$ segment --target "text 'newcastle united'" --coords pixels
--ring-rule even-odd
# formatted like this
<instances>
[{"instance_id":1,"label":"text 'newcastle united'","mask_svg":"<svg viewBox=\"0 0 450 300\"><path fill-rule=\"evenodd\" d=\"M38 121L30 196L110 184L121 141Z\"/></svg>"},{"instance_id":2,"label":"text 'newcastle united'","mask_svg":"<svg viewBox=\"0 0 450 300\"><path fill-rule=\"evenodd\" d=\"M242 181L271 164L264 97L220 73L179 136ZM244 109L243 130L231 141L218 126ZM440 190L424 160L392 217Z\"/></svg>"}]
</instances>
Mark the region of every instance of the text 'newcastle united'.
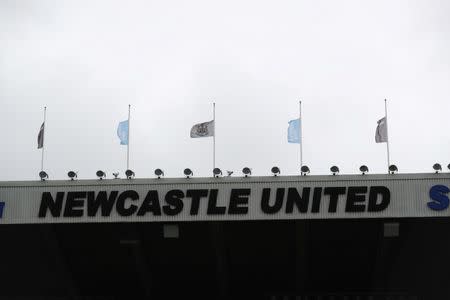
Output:
<instances>
[{"instance_id":1,"label":"text 'newcastle united'","mask_svg":"<svg viewBox=\"0 0 450 300\"><path fill-rule=\"evenodd\" d=\"M334 187L272 188L264 188L258 191L259 199L252 198L252 193L257 192L243 188L230 190L226 203L218 203L220 189L193 189L183 190L177 189L171 190L164 194L156 190L150 190L143 195L134 190L118 191L78 191L49 193L51 192L43 192L38 214L39 218L51 217L89 217L117 215L122 217L137 216L176 216L183 212L191 216L197 216L204 211L207 216L220 215L245 215L249 213L249 207L258 206L257 210L267 215L280 214L290 215L312 213L336 213L342 206L342 212L348 213L365 212L371 213L384 211L390 205L390 192L388 188L383 186L352 186L348 187Z\"/></svg>"}]
</instances>

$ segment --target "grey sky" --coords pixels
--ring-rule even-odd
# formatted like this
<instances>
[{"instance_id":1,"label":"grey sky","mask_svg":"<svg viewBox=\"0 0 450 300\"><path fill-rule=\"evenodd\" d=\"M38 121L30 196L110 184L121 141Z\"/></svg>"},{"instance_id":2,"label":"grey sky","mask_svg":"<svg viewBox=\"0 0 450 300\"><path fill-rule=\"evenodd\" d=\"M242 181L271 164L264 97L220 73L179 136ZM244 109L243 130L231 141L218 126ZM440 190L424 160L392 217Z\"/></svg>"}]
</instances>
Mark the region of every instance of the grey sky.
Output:
<instances>
[{"instance_id":1,"label":"grey sky","mask_svg":"<svg viewBox=\"0 0 450 300\"><path fill-rule=\"evenodd\" d=\"M139 177L152 177L154 168L163 168L169 177L180 177L185 166L193 169L196 176L209 176L212 168L212 139L189 139L191 125L212 119L212 102L216 101L217 166L240 174L241 167L250 166L256 175L269 175L271 166L278 165L284 174L297 174L299 169L298 146L286 142L287 121L298 116L298 100L303 100L304 161L312 170L312 174L328 174L332 163L340 166L342 173L356 173L360 164L367 164L373 174L386 170L385 144L376 144L373 139L377 120L384 116L384 97L389 99L389 124L392 162L398 165L401 172L429 172L433 163L450 164L450 24L448 20L450 1L324 1L18 1L0 0L0 123L2 130L0 154L0 180L35 180L40 167L40 151L36 149L38 131L42 121L42 107L48 105L45 168L53 179L64 179L68 170L79 171L79 178L94 178L96 169L124 172L126 165L126 147L120 146L116 133L117 123L127 118L127 104L132 104L131 143L131 167Z\"/></svg>"}]
</instances>

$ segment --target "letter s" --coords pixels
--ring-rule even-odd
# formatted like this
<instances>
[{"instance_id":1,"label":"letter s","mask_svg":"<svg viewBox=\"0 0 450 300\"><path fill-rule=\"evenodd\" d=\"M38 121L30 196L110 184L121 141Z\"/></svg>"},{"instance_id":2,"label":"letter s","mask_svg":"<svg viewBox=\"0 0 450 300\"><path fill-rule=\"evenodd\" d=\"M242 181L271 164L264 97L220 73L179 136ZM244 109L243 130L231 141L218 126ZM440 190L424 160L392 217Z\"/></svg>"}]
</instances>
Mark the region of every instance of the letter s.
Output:
<instances>
[{"instance_id":1,"label":"letter s","mask_svg":"<svg viewBox=\"0 0 450 300\"><path fill-rule=\"evenodd\" d=\"M446 186L442 185L436 185L431 188L429 194L430 198L435 201L428 202L427 205L430 209L437 211L446 210L449 206L449 198L446 194L450 193L450 189Z\"/></svg>"}]
</instances>

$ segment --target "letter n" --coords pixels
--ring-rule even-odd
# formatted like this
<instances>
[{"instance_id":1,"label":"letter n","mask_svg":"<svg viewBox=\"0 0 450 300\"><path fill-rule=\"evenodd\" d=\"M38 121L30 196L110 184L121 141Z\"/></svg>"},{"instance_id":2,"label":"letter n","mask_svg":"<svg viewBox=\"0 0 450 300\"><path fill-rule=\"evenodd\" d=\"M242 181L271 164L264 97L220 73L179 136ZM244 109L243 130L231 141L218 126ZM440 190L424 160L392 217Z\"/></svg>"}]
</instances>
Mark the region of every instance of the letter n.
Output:
<instances>
[{"instance_id":1,"label":"letter n","mask_svg":"<svg viewBox=\"0 0 450 300\"><path fill-rule=\"evenodd\" d=\"M45 218L47 213L47 210L49 210L52 216L55 217L60 217L62 209L63 204L64 192L57 192L56 199L57 200L54 200L50 192L43 192L38 217L41 218Z\"/></svg>"}]
</instances>

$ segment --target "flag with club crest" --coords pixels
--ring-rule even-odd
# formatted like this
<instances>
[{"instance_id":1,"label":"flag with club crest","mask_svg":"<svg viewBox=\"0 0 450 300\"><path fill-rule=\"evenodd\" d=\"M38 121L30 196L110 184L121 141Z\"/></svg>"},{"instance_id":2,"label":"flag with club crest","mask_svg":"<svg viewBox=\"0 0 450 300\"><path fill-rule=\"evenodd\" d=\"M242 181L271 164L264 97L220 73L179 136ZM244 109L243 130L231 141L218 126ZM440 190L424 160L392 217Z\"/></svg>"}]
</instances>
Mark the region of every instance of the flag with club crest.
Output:
<instances>
[{"instance_id":1,"label":"flag with club crest","mask_svg":"<svg viewBox=\"0 0 450 300\"><path fill-rule=\"evenodd\" d=\"M214 120L211 121L197 124L196 124L191 128L190 137L193 138L197 138L210 137L215 135L215 127Z\"/></svg>"}]
</instances>

